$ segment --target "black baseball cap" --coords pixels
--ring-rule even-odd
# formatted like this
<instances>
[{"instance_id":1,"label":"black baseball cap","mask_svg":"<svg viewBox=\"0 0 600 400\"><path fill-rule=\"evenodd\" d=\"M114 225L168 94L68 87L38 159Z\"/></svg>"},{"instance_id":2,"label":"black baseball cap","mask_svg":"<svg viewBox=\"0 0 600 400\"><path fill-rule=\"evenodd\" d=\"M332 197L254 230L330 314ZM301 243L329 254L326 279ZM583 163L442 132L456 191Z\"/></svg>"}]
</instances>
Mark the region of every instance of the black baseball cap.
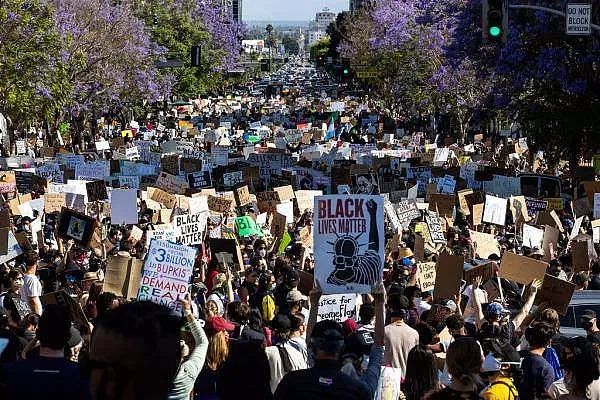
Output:
<instances>
[{"instance_id":1,"label":"black baseball cap","mask_svg":"<svg viewBox=\"0 0 600 400\"><path fill-rule=\"evenodd\" d=\"M311 334L311 338L331 340L344 340L343 330L340 324L335 321L331 320L322 320L315 325Z\"/></svg>"},{"instance_id":2,"label":"black baseball cap","mask_svg":"<svg viewBox=\"0 0 600 400\"><path fill-rule=\"evenodd\" d=\"M585 309L580 317L581 321L582 320L588 321L596 318L596 314L593 310L589 309L586 310Z\"/></svg>"}]
</instances>

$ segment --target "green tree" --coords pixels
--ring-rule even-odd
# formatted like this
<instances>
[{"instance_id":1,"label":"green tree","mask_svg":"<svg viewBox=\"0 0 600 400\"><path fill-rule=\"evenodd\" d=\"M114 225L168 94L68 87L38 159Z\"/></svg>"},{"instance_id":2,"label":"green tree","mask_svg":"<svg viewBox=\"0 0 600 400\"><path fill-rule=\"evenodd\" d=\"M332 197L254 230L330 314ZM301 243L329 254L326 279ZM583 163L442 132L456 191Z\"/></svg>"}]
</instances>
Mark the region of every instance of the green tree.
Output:
<instances>
[{"instance_id":1,"label":"green tree","mask_svg":"<svg viewBox=\"0 0 600 400\"><path fill-rule=\"evenodd\" d=\"M282 39L282 43L284 47L286 52L289 54L294 54L294 55L299 53L299 45L297 40L291 37L287 36L286 36Z\"/></svg>"},{"instance_id":2,"label":"green tree","mask_svg":"<svg viewBox=\"0 0 600 400\"><path fill-rule=\"evenodd\" d=\"M64 106L70 87L60 56L60 37L53 21L53 9L48 3L37 0L24 1L14 0L5 0L0 8L0 110L10 118L13 128L19 128L44 119L48 120L55 112Z\"/></svg>"}]
</instances>

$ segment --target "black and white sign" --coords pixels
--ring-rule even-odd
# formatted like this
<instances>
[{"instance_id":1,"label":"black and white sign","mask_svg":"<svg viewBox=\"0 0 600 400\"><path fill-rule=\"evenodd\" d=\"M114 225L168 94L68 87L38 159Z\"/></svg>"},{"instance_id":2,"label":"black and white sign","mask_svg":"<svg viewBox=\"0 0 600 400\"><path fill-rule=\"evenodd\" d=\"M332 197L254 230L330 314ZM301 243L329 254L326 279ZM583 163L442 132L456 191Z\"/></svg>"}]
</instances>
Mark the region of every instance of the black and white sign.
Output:
<instances>
[{"instance_id":1,"label":"black and white sign","mask_svg":"<svg viewBox=\"0 0 600 400\"><path fill-rule=\"evenodd\" d=\"M591 24L592 4L567 4L566 19L566 35L591 35Z\"/></svg>"}]
</instances>

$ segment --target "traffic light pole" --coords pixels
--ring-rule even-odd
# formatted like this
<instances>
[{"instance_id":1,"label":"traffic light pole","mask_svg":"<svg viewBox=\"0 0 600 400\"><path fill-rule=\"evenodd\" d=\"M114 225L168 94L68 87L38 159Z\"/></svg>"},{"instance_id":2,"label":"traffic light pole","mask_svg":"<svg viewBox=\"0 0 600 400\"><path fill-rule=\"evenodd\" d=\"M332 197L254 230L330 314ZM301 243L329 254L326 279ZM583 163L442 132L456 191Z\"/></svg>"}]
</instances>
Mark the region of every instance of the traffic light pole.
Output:
<instances>
[{"instance_id":1,"label":"traffic light pole","mask_svg":"<svg viewBox=\"0 0 600 400\"><path fill-rule=\"evenodd\" d=\"M566 13L561 11L546 7L533 5L521 4L509 4L507 8L516 9L529 9L533 10L546 12L554 14L559 16L566 17ZM600 31L600 25L590 23L590 27L596 31Z\"/></svg>"}]
</instances>

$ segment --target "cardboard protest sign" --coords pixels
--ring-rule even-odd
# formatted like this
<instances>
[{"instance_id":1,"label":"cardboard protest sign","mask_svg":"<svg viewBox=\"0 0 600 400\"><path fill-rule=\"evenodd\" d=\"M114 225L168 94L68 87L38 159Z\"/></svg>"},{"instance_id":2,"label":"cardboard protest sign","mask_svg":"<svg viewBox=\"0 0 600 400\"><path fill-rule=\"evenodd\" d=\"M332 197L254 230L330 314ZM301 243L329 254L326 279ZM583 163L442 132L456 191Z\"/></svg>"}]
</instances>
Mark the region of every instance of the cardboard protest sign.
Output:
<instances>
[{"instance_id":1,"label":"cardboard protest sign","mask_svg":"<svg viewBox=\"0 0 600 400\"><path fill-rule=\"evenodd\" d=\"M320 284L324 294L355 293L370 293L375 285L381 282L383 277L384 243L384 226L379 222L383 220L383 198L379 196L357 195L331 195L315 197L313 235L315 263L315 277Z\"/></svg>"},{"instance_id":2,"label":"cardboard protest sign","mask_svg":"<svg viewBox=\"0 0 600 400\"><path fill-rule=\"evenodd\" d=\"M167 208L172 209L175 205L177 200L176 196L161 189L152 187L148 187L148 198L162 204Z\"/></svg>"},{"instance_id":3,"label":"cardboard protest sign","mask_svg":"<svg viewBox=\"0 0 600 400\"><path fill-rule=\"evenodd\" d=\"M466 196L473 193L473 189L465 189L457 192L458 199L459 203L459 207L463 213L467 216L471 214L469 204L468 204Z\"/></svg>"},{"instance_id":4,"label":"cardboard protest sign","mask_svg":"<svg viewBox=\"0 0 600 400\"><path fill-rule=\"evenodd\" d=\"M436 266L436 274L434 292L434 298L439 300L444 299L452 299L459 293L461 280L462 280L464 267L464 257L452 255L446 252L439 255Z\"/></svg>"},{"instance_id":5,"label":"cardboard protest sign","mask_svg":"<svg viewBox=\"0 0 600 400\"><path fill-rule=\"evenodd\" d=\"M430 212L425 215L425 221L428 227L431 240L433 244L446 244L446 238L443 229L443 221L434 213Z\"/></svg>"},{"instance_id":6,"label":"cardboard protest sign","mask_svg":"<svg viewBox=\"0 0 600 400\"><path fill-rule=\"evenodd\" d=\"M105 181L97 181L87 182L86 187L88 202L92 202L109 199L108 198Z\"/></svg>"},{"instance_id":7,"label":"cardboard protest sign","mask_svg":"<svg viewBox=\"0 0 600 400\"><path fill-rule=\"evenodd\" d=\"M297 206L301 215L304 211L308 209L312 209L314 204L314 197L323 195L323 192L320 190L300 190L295 192L295 197Z\"/></svg>"},{"instance_id":8,"label":"cardboard protest sign","mask_svg":"<svg viewBox=\"0 0 600 400\"><path fill-rule=\"evenodd\" d=\"M45 294L41 298L43 305L58 304L65 306L69 313L71 321L73 321L77 326L82 327L89 328L89 323L79 303L64 291L59 291Z\"/></svg>"},{"instance_id":9,"label":"cardboard protest sign","mask_svg":"<svg viewBox=\"0 0 600 400\"><path fill-rule=\"evenodd\" d=\"M482 282L485 282L493 277L493 263L487 261L486 263L475 266L464 271L463 278L467 284L472 283L473 279L478 276L482 276Z\"/></svg>"},{"instance_id":10,"label":"cardboard protest sign","mask_svg":"<svg viewBox=\"0 0 600 400\"><path fill-rule=\"evenodd\" d=\"M436 275L436 262L421 262L417 264L419 269L418 283L420 288L422 292L428 291L432 291L435 287Z\"/></svg>"},{"instance_id":11,"label":"cardboard protest sign","mask_svg":"<svg viewBox=\"0 0 600 400\"><path fill-rule=\"evenodd\" d=\"M473 224L474 226L478 226L482 224L483 215L484 209L484 204L474 204L472 210L473 210L472 214Z\"/></svg>"},{"instance_id":12,"label":"cardboard protest sign","mask_svg":"<svg viewBox=\"0 0 600 400\"><path fill-rule=\"evenodd\" d=\"M455 203L455 196L446 194L432 193L429 198L429 210L436 212L441 216L452 216Z\"/></svg>"},{"instance_id":13,"label":"cardboard protest sign","mask_svg":"<svg viewBox=\"0 0 600 400\"><path fill-rule=\"evenodd\" d=\"M574 272L587 271L590 269L590 251L589 247L592 246L591 241L579 241L575 242L571 242L572 263Z\"/></svg>"},{"instance_id":14,"label":"cardboard protest sign","mask_svg":"<svg viewBox=\"0 0 600 400\"><path fill-rule=\"evenodd\" d=\"M181 312L181 305L178 300L184 297L188 292L188 287L193 271L197 251L195 248L164 241L156 240L152 240L144 263L141 281L137 299L141 301L151 301L158 304L166 306L178 312Z\"/></svg>"},{"instance_id":15,"label":"cardboard protest sign","mask_svg":"<svg viewBox=\"0 0 600 400\"><path fill-rule=\"evenodd\" d=\"M294 191L291 185L286 186L277 187L273 188L273 190L278 193L279 198L280 202L285 202L291 200L293 200L295 197Z\"/></svg>"},{"instance_id":16,"label":"cardboard protest sign","mask_svg":"<svg viewBox=\"0 0 600 400\"><path fill-rule=\"evenodd\" d=\"M560 230L548 225L544 225L544 232L542 242L542 248L544 252L545 256L544 258L546 261L550 261L550 242L552 244L554 251L556 251L559 238L560 234Z\"/></svg>"},{"instance_id":17,"label":"cardboard protest sign","mask_svg":"<svg viewBox=\"0 0 600 400\"><path fill-rule=\"evenodd\" d=\"M532 248L542 249L543 247L544 229L539 229L533 226L524 223L523 228L523 246L527 247Z\"/></svg>"},{"instance_id":18,"label":"cardboard protest sign","mask_svg":"<svg viewBox=\"0 0 600 400\"><path fill-rule=\"evenodd\" d=\"M137 196L137 189L115 189L111 191L111 224L115 225L138 224Z\"/></svg>"},{"instance_id":19,"label":"cardboard protest sign","mask_svg":"<svg viewBox=\"0 0 600 400\"><path fill-rule=\"evenodd\" d=\"M582 197L582 198L575 200L571 202L572 212L573 210L574 215L578 217L588 215L592 213L591 207L587 197Z\"/></svg>"},{"instance_id":20,"label":"cardboard protest sign","mask_svg":"<svg viewBox=\"0 0 600 400\"><path fill-rule=\"evenodd\" d=\"M273 214L270 225L270 231L271 235L275 238L281 238L287 229L286 218L285 216L277 212Z\"/></svg>"},{"instance_id":21,"label":"cardboard protest sign","mask_svg":"<svg viewBox=\"0 0 600 400\"><path fill-rule=\"evenodd\" d=\"M230 210L232 206L233 200L228 199L221 197L209 195L208 198L208 207L210 211L221 213L225 213Z\"/></svg>"},{"instance_id":22,"label":"cardboard protest sign","mask_svg":"<svg viewBox=\"0 0 600 400\"><path fill-rule=\"evenodd\" d=\"M545 302L546 307L555 309L559 314L564 316L566 314L568 306L570 302L576 287L576 285L570 282L562 280L546 273L542 286L538 291L535 298L534 305L540 305Z\"/></svg>"},{"instance_id":23,"label":"cardboard protest sign","mask_svg":"<svg viewBox=\"0 0 600 400\"><path fill-rule=\"evenodd\" d=\"M11 193L17 190L16 183L15 173L11 171L0 171L0 193L6 194L7 193Z\"/></svg>"},{"instance_id":24,"label":"cardboard protest sign","mask_svg":"<svg viewBox=\"0 0 600 400\"><path fill-rule=\"evenodd\" d=\"M199 244L203 242L204 235L207 225L208 213L204 212L200 212L202 213L192 214L178 215L174 217L174 221L175 237L177 242L182 244L189 245Z\"/></svg>"},{"instance_id":25,"label":"cardboard protest sign","mask_svg":"<svg viewBox=\"0 0 600 400\"><path fill-rule=\"evenodd\" d=\"M249 191L248 186L242 186L242 187L235 189L234 193L236 201L239 207L247 204L250 203L250 195Z\"/></svg>"},{"instance_id":26,"label":"cardboard protest sign","mask_svg":"<svg viewBox=\"0 0 600 400\"><path fill-rule=\"evenodd\" d=\"M65 193L45 193L44 196L44 213L48 214L56 212L60 212L62 208L66 206L65 199Z\"/></svg>"},{"instance_id":27,"label":"cardboard protest sign","mask_svg":"<svg viewBox=\"0 0 600 400\"><path fill-rule=\"evenodd\" d=\"M173 175L163 172L161 172L158 177L156 181L156 186L161 188L167 192L177 194L183 194L188 187L188 182L184 181L177 176Z\"/></svg>"},{"instance_id":28,"label":"cardboard protest sign","mask_svg":"<svg viewBox=\"0 0 600 400\"><path fill-rule=\"evenodd\" d=\"M579 233L580 232L584 217L582 216L577 218L576 219L574 225L569 236L569 240L573 240Z\"/></svg>"},{"instance_id":29,"label":"cardboard protest sign","mask_svg":"<svg viewBox=\"0 0 600 400\"><path fill-rule=\"evenodd\" d=\"M72 239L77 243L85 247L88 247L96 227L96 221L95 219L83 214L67 208L63 208L61 211L57 229L58 236L67 240Z\"/></svg>"},{"instance_id":30,"label":"cardboard protest sign","mask_svg":"<svg viewBox=\"0 0 600 400\"><path fill-rule=\"evenodd\" d=\"M349 294L341 294L325 295L321 296L318 306L317 321L326 320L334 320L338 322L343 322L348 319L356 317L356 294L351 293Z\"/></svg>"},{"instance_id":31,"label":"cardboard protest sign","mask_svg":"<svg viewBox=\"0 0 600 400\"><path fill-rule=\"evenodd\" d=\"M506 251L503 255L500 266L500 277L508 279L524 285L530 284L535 279L543 280L548 264L545 262L534 260L534 259L522 256Z\"/></svg>"},{"instance_id":32,"label":"cardboard protest sign","mask_svg":"<svg viewBox=\"0 0 600 400\"><path fill-rule=\"evenodd\" d=\"M244 267L240 248L235 239L225 239L211 238L209 241L209 246L212 256L218 260L222 264L226 263L228 265L233 267L237 266L238 270L242 271Z\"/></svg>"},{"instance_id":33,"label":"cardboard protest sign","mask_svg":"<svg viewBox=\"0 0 600 400\"><path fill-rule=\"evenodd\" d=\"M257 203L258 209L259 207L260 212L275 212L277 204L281 203L278 192L272 191L266 191L264 192L260 192L256 193Z\"/></svg>"},{"instance_id":34,"label":"cardboard protest sign","mask_svg":"<svg viewBox=\"0 0 600 400\"><path fill-rule=\"evenodd\" d=\"M114 293L123 298L128 299L136 298L140 284L143 265L143 261L136 258L119 255L115 255L108 258L103 287L104 292L109 292Z\"/></svg>"},{"instance_id":35,"label":"cardboard protest sign","mask_svg":"<svg viewBox=\"0 0 600 400\"><path fill-rule=\"evenodd\" d=\"M415 234L414 255L415 260L419 262L421 262L425 260L424 249L425 245L425 241L423 237L419 234Z\"/></svg>"},{"instance_id":36,"label":"cardboard protest sign","mask_svg":"<svg viewBox=\"0 0 600 400\"><path fill-rule=\"evenodd\" d=\"M506 212L507 208L507 199L488 195L487 194L482 221L488 223L503 226L505 225Z\"/></svg>"},{"instance_id":37,"label":"cardboard protest sign","mask_svg":"<svg viewBox=\"0 0 600 400\"><path fill-rule=\"evenodd\" d=\"M480 258L486 259L492 254L500 255L500 247L498 242L492 234L481 233L473 230L469 230L471 239L474 245L476 253Z\"/></svg>"}]
</instances>

